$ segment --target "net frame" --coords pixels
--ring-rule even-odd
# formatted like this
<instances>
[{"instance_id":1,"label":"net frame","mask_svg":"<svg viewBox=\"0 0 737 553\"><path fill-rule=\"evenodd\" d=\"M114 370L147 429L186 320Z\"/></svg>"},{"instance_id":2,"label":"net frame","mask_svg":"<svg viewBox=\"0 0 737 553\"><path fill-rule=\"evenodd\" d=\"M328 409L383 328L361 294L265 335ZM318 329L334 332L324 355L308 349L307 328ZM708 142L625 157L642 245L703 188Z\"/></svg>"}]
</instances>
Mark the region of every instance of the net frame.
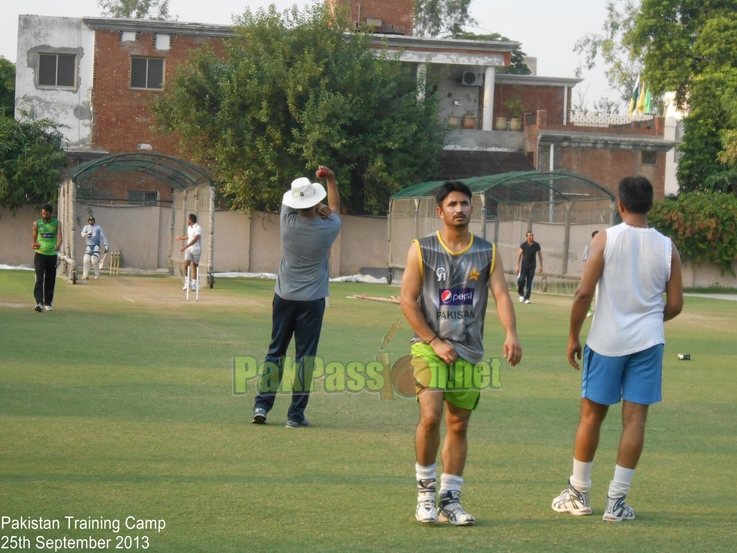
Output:
<instances>
[{"instance_id":1,"label":"net frame","mask_svg":"<svg viewBox=\"0 0 737 553\"><path fill-rule=\"evenodd\" d=\"M76 246L75 242L76 224L76 210L77 188L75 183L72 179L68 179L61 184L59 188L58 203L58 212L57 217L61 224L61 231L62 243L58 254L60 262L58 269L58 274L65 275L70 282L75 283L77 279L76 266Z\"/></svg>"},{"instance_id":2,"label":"net frame","mask_svg":"<svg viewBox=\"0 0 737 553\"><path fill-rule=\"evenodd\" d=\"M474 208L470 226L471 232L496 244L506 272L511 275L516 264L519 246L525 239L526 232L532 231L541 244L546 260L544 278L535 280L538 286L548 287L548 282L579 281L581 270L580 253L589 242L591 232L613 225L616 217L615 197L607 189L580 175L561 172L535 172L512 173L461 179L473 191L472 204ZM442 222L436 214L434 195L444 181L431 181L406 188L391 197L388 216L388 266L390 270L404 271L407 253L413 240L442 228Z\"/></svg>"},{"instance_id":3,"label":"net frame","mask_svg":"<svg viewBox=\"0 0 737 553\"><path fill-rule=\"evenodd\" d=\"M170 215L170 231L171 235L169 257L169 268L170 274L184 278L183 255L180 251L176 237L187 235L188 217L190 213L196 214L202 231L201 239L202 245L202 253L197 273L204 268L208 278L212 278L214 271L215 194L213 186L206 184L181 190L173 190L173 203Z\"/></svg>"}]
</instances>

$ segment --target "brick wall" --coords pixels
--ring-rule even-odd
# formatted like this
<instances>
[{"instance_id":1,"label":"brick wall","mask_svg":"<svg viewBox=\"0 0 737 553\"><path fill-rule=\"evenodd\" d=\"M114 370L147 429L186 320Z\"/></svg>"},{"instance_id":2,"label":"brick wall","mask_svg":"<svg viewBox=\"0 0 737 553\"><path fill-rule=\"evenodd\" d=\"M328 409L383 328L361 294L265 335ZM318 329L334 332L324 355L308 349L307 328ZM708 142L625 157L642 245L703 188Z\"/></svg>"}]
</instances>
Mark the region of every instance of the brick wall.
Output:
<instances>
[{"instance_id":1,"label":"brick wall","mask_svg":"<svg viewBox=\"0 0 737 553\"><path fill-rule=\"evenodd\" d=\"M643 163L642 151L638 149L610 149L602 147L587 148L554 146L554 169L583 175L606 188L616 196L619 181L626 176L640 175L649 179L654 188L655 198L660 201L664 200L665 190L665 174L666 152L655 152L655 164ZM548 171L550 166L549 144L538 148L538 131L542 129L564 131L579 134L606 135L628 137L643 137L662 138L664 134L664 118L655 118L655 122L646 124L638 123L622 126L598 127L583 127L550 123L549 112L539 111L525 123L525 152L539 171Z\"/></svg>"},{"instance_id":2,"label":"brick wall","mask_svg":"<svg viewBox=\"0 0 737 553\"><path fill-rule=\"evenodd\" d=\"M329 6L334 7L338 5L347 3L350 7L351 21L365 23L366 18L378 19L382 20L382 26L377 29L378 32L392 32L405 35L413 35L414 0L328 0ZM390 30L393 25L395 30Z\"/></svg>"},{"instance_id":3,"label":"brick wall","mask_svg":"<svg viewBox=\"0 0 737 553\"><path fill-rule=\"evenodd\" d=\"M539 110L547 110L547 120L549 124L563 124L564 108L564 87L544 86L527 86L500 84L496 84L494 96L494 115L509 118L510 116L504 103L511 98L519 96L525 107L525 113L533 113ZM568 98L569 108L571 95L569 90Z\"/></svg>"},{"instance_id":4,"label":"brick wall","mask_svg":"<svg viewBox=\"0 0 737 553\"><path fill-rule=\"evenodd\" d=\"M120 172L97 171L91 178L85 178L80 194L86 194L91 187L90 195L94 198L114 201L118 204L120 200L126 200L128 196L128 190L145 191L158 191L159 200L167 202L174 200L170 187L160 182L149 174L140 171Z\"/></svg>"},{"instance_id":5,"label":"brick wall","mask_svg":"<svg viewBox=\"0 0 737 553\"><path fill-rule=\"evenodd\" d=\"M665 174L665 153L656 153L656 165L650 165L642 164L642 152L629 150L588 149L556 147L555 151L556 161L556 168L560 167L566 171L583 175L603 186L616 196L618 183L623 177L638 175L646 177L653 185L656 200L660 201L664 200Z\"/></svg>"},{"instance_id":6,"label":"brick wall","mask_svg":"<svg viewBox=\"0 0 737 553\"><path fill-rule=\"evenodd\" d=\"M152 144L153 150L172 155L177 155L175 137L155 134L151 131L153 120L149 107L154 99L164 91L130 89L131 56L164 58L164 87L172 77L175 67L184 61L191 50L202 47L206 43L214 47L217 51L222 52L223 46L221 39L172 35L170 49L166 51L155 50L155 35L140 32L136 42L121 42L119 32L109 31L96 31L95 46L94 81L92 96L93 114L92 149L107 151L115 153L136 151L136 145L143 143Z\"/></svg>"}]
</instances>

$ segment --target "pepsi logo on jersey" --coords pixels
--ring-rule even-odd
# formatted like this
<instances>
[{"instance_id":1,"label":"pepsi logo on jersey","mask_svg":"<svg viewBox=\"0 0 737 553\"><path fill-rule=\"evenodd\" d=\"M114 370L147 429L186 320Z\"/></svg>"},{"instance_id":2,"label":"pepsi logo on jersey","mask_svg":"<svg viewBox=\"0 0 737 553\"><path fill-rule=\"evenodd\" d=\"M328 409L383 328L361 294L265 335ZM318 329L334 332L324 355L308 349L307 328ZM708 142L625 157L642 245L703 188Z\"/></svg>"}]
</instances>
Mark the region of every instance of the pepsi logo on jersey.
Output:
<instances>
[{"instance_id":1,"label":"pepsi logo on jersey","mask_svg":"<svg viewBox=\"0 0 737 553\"><path fill-rule=\"evenodd\" d=\"M440 303L443 305L473 305L474 295L474 288L462 288L458 289L439 289L439 295Z\"/></svg>"}]
</instances>

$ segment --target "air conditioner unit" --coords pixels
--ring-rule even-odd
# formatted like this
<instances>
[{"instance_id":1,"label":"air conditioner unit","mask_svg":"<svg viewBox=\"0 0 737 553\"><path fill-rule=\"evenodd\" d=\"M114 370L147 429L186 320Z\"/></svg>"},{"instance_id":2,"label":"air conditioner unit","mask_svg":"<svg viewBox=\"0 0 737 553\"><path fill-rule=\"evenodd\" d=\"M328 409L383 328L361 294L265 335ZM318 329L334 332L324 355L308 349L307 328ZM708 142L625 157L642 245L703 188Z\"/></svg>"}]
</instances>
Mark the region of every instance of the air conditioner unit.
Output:
<instances>
[{"instance_id":1,"label":"air conditioner unit","mask_svg":"<svg viewBox=\"0 0 737 553\"><path fill-rule=\"evenodd\" d=\"M481 72L467 71L463 71L462 78L462 84L466 86L482 86L484 81L484 74Z\"/></svg>"}]
</instances>

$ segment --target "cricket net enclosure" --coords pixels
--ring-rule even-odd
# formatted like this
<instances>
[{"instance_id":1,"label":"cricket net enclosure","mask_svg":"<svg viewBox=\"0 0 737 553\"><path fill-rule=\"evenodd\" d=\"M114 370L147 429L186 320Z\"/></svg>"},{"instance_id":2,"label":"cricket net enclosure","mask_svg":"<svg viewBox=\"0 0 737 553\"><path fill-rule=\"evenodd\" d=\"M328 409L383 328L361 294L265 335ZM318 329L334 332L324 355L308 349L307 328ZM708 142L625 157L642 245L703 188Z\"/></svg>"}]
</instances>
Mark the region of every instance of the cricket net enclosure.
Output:
<instances>
[{"instance_id":1,"label":"cricket net enclosure","mask_svg":"<svg viewBox=\"0 0 737 553\"><path fill-rule=\"evenodd\" d=\"M152 151L141 151L100 156L71 169L66 180L60 185L58 215L62 225L61 270L71 282L75 282L85 247L79 233L88 217L94 215L101 225L110 244L111 256L115 253L125 269L146 271L167 269L171 275L182 274L183 254L180 250L184 243L175 238L187 234L187 218L190 213L196 214L202 230L202 248L201 265L211 284L213 268L215 197L213 180L205 169L181 159Z\"/></svg>"},{"instance_id":2,"label":"cricket net enclosure","mask_svg":"<svg viewBox=\"0 0 737 553\"><path fill-rule=\"evenodd\" d=\"M178 241L177 237L187 235L188 221L189 214L195 214L202 233L200 240L202 244L202 252L198 269L207 275L207 281L210 286L213 282L214 229L215 207L215 195L214 188L208 185L201 185L196 187L173 191L173 206L171 212L171 247L169 255L169 265L170 273L184 278L183 258L184 254L179 251L186 242Z\"/></svg>"},{"instance_id":3,"label":"cricket net enclosure","mask_svg":"<svg viewBox=\"0 0 737 553\"><path fill-rule=\"evenodd\" d=\"M512 280L519 250L527 232L531 230L542 249L545 271L535 284L542 290L570 293L571 285L577 283L582 270L581 256L594 230L603 230L613 224L616 216L615 197L605 188L585 177L576 174L557 172L515 172L460 180L471 188L473 212L470 223L471 232L496 244L508 279ZM390 271L400 273L404 270L408 249L414 239L441 229L442 223L436 212L435 194L444 181L431 181L409 187L392 196L388 216L388 263Z\"/></svg>"}]
</instances>

